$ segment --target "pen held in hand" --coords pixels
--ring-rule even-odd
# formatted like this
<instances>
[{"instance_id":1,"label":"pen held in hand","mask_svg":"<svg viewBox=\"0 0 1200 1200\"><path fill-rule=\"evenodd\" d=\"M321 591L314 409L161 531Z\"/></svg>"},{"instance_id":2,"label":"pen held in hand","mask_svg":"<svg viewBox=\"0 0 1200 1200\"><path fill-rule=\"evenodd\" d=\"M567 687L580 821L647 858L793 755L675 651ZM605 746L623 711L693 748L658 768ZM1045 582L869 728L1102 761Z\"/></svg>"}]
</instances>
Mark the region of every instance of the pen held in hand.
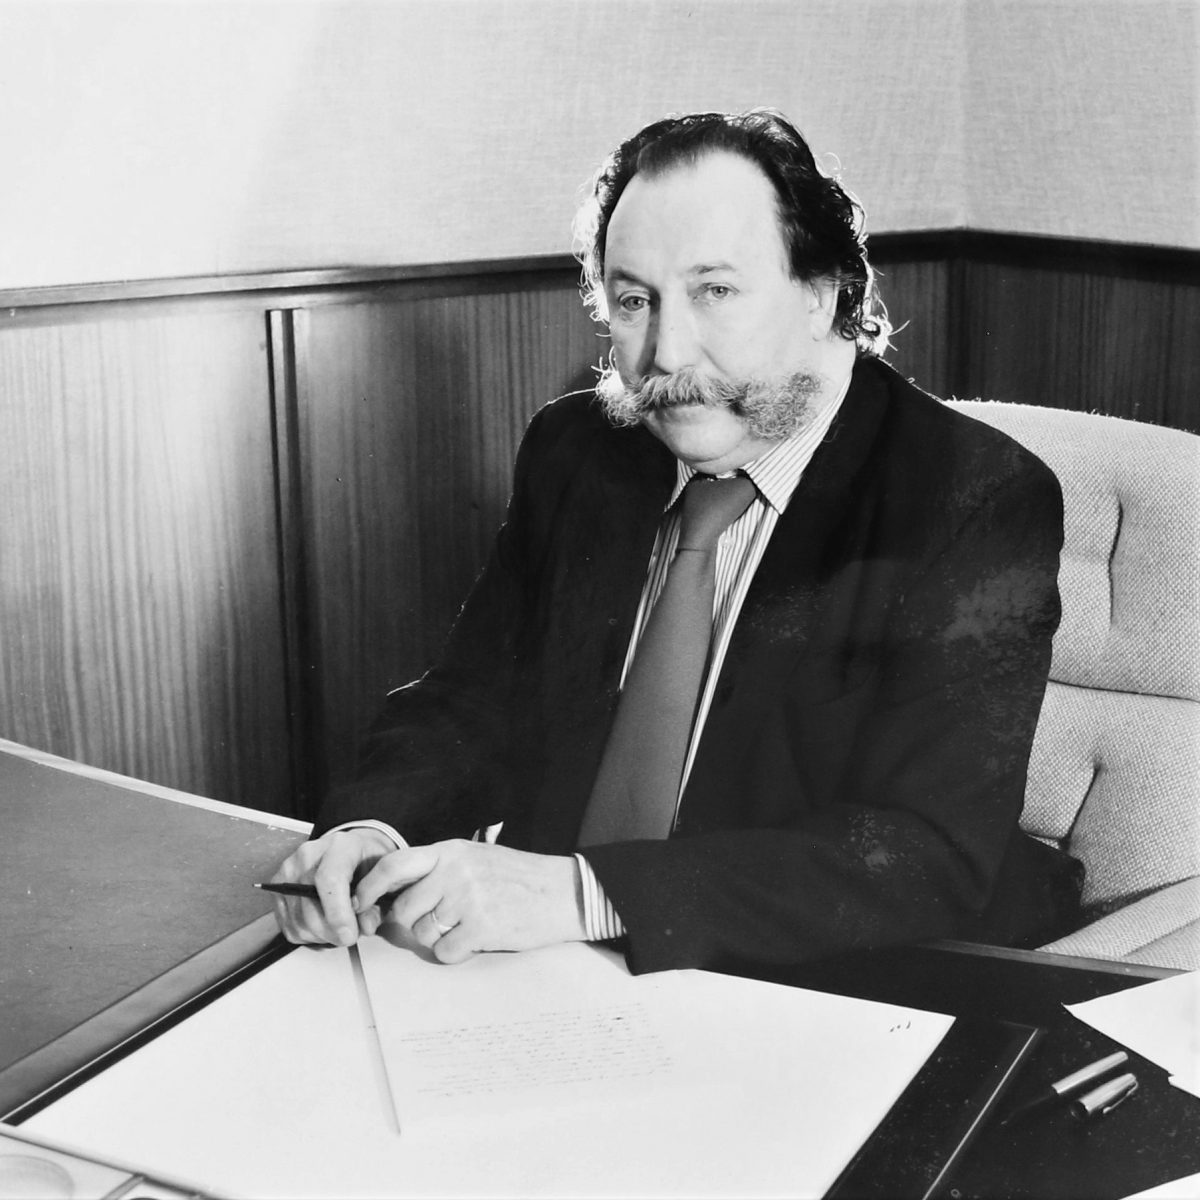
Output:
<instances>
[{"instance_id":1,"label":"pen held in hand","mask_svg":"<svg viewBox=\"0 0 1200 1200\"><path fill-rule=\"evenodd\" d=\"M261 883L256 882L253 886L263 891L279 895L307 898L315 900L319 899L319 894L317 889L313 884L281 882L273 882ZM381 912L386 911L399 895L399 890L382 894L376 902L380 908Z\"/></svg>"}]
</instances>

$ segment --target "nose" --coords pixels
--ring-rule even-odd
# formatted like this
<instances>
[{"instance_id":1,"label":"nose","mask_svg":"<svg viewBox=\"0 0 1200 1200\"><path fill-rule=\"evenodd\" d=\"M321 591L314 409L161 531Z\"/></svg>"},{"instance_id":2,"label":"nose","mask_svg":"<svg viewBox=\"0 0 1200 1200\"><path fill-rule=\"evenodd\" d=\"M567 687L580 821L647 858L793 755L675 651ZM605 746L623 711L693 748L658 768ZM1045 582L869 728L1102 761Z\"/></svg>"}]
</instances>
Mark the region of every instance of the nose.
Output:
<instances>
[{"instance_id":1,"label":"nose","mask_svg":"<svg viewBox=\"0 0 1200 1200\"><path fill-rule=\"evenodd\" d=\"M664 298L658 308L652 330L652 365L661 374L673 374L683 368L698 366L699 342L692 307L684 301L668 300Z\"/></svg>"}]
</instances>

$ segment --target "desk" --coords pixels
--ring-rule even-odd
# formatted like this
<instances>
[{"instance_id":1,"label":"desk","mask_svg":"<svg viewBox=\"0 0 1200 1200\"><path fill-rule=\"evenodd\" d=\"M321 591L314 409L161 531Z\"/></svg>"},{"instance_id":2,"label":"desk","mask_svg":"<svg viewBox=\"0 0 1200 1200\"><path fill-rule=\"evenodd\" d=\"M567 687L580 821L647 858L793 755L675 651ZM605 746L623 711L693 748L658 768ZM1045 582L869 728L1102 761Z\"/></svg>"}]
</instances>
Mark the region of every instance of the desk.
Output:
<instances>
[{"instance_id":1,"label":"desk","mask_svg":"<svg viewBox=\"0 0 1200 1200\"><path fill-rule=\"evenodd\" d=\"M307 823L188 795L91 768L0 740L0 910L5 915L0 945L0 1118L14 1121L31 1112L68 1081L81 1078L210 988L223 986L235 972L274 947L276 930L269 899L251 888L308 835Z\"/></svg>"},{"instance_id":2,"label":"desk","mask_svg":"<svg viewBox=\"0 0 1200 1200\"><path fill-rule=\"evenodd\" d=\"M971 1021L1003 1020L1038 1025L1046 1031L1011 1090L1004 1107L1021 1103L1055 1080L1119 1047L1065 1011L1063 1007L1174 974L1164 969L946 941L921 947L888 949L776 973L778 981L911 1006L936 1008ZM954 1200L1070 1200L1114 1200L1188 1174L1200 1173L1200 1100L1172 1086L1161 1069L1131 1054L1141 1089L1129 1103L1093 1124L1079 1124L1063 1109L1043 1119L1001 1129L996 1121L986 1124L940 1191ZM877 1188L860 1181L854 1196L893 1197L886 1177L909 1157L920 1130L900 1120L876 1148ZM946 1119L951 1119L957 1099L945 1098Z\"/></svg>"},{"instance_id":3,"label":"desk","mask_svg":"<svg viewBox=\"0 0 1200 1200\"><path fill-rule=\"evenodd\" d=\"M17 888L12 874L0 876L19 922L5 921L2 952L4 1019L0 1024L0 1094L9 1097L3 1112L15 1124L50 1097L212 996L223 981L236 981L279 952L261 898L248 886L304 836L306 826L280 818L196 802L111 777L39 777L4 757L16 751L0 746L0 768L7 765L6 834L16 829L23 853L4 860L6 870L23 870L27 881ZM1167 971L954 943L878 951L774 973L772 981L952 1013L970 1021L1007 1021L1044 1026L1047 1032L1009 1093L1013 1103L1113 1046L1060 1007L1165 976ZM1111 1200L1200 1169L1200 1101L1170 1086L1161 1070L1134 1058L1142 1089L1131 1102L1093 1126L1073 1126L1066 1114L1004 1130L992 1123L982 1128L941 1192L961 1200L990 1197ZM898 1180L921 1154L921 1139L952 1119L963 1098L951 1090L934 1097L945 1110L899 1106L869 1147L875 1157L842 1195L899 1198ZM71 891L57 882L54 902L29 906L35 913L52 912L38 927L39 936L74 944L82 937L103 940L86 955L41 956L20 922L23 887L39 887L63 850L78 846L83 826L45 820L50 807L70 807L89 822L107 808L134 816L114 839L112 822L99 822L77 869L92 871L93 884ZM80 1011L47 1016L45 997L71 998L83 983L89 998ZM953 1065L940 1051L931 1062L931 1078L951 1078ZM163 904L185 916L208 915L192 925L163 919ZM21 962L42 973L36 988L23 981ZM94 890L104 881L115 890L98 910ZM187 870L188 888L167 888L171 873ZM56 800L30 786L53 783ZM192 827L210 829L211 836L187 836ZM157 872L157 884L148 890L140 885Z\"/></svg>"}]
</instances>

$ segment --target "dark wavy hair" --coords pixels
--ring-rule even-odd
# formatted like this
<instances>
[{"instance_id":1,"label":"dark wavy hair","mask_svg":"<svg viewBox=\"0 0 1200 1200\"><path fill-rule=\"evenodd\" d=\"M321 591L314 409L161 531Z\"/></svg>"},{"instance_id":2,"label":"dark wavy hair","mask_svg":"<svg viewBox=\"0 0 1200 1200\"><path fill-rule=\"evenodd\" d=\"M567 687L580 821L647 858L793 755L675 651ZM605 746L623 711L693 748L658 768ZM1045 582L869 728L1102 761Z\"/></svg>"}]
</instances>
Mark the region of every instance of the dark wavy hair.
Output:
<instances>
[{"instance_id":1,"label":"dark wavy hair","mask_svg":"<svg viewBox=\"0 0 1200 1200\"><path fill-rule=\"evenodd\" d=\"M601 166L575 219L576 252L583 266L583 294L596 319L605 320L606 308L603 289L606 236L611 217L626 186L636 173L660 174L676 166L694 163L709 152L732 152L759 166L775 189L780 227L795 280L833 279L839 287L834 327L864 352L878 354L885 350L891 329L866 253L863 209L835 178L822 172L802 134L776 110L758 108L739 114L711 112L669 117L648 125L613 151Z\"/></svg>"}]
</instances>

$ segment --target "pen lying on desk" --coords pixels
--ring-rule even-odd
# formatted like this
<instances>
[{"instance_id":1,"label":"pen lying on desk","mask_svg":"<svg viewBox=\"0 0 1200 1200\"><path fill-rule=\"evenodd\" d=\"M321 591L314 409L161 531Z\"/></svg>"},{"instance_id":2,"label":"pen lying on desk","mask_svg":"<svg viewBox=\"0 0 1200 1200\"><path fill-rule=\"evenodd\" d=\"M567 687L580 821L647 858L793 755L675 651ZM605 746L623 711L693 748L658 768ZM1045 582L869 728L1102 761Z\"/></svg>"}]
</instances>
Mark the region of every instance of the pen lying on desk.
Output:
<instances>
[{"instance_id":1,"label":"pen lying on desk","mask_svg":"<svg viewBox=\"0 0 1200 1200\"><path fill-rule=\"evenodd\" d=\"M1129 1060L1126 1051L1117 1051L1053 1083L1038 1096L1012 1112L1001 1121L1002 1127L1036 1112L1072 1100L1082 1108L1080 1115L1098 1115L1108 1111L1137 1088L1137 1081L1133 1075L1123 1075L1100 1088L1081 1096L1083 1090ZM1103 1096L1096 1098L1103 1091Z\"/></svg>"},{"instance_id":2,"label":"pen lying on desk","mask_svg":"<svg viewBox=\"0 0 1200 1200\"><path fill-rule=\"evenodd\" d=\"M1078 1097L1071 1102L1071 1111L1077 1117L1087 1119L1107 1114L1138 1090L1138 1079L1131 1073L1124 1073L1098 1086L1091 1091Z\"/></svg>"},{"instance_id":3,"label":"pen lying on desk","mask_svg":"<svg viewBox=\"0 0 1200 1200\"><path fill-rule=\"evenodd\" d=\"M273 894L318 899L319 894L315 886L311 884L280 882L273 882L261 883L256 882L253 886L259 889ZM377 903L382 911L388 909L401 892L396 891L385 893L379 897Z\"/></svg>"}]
</instances>

